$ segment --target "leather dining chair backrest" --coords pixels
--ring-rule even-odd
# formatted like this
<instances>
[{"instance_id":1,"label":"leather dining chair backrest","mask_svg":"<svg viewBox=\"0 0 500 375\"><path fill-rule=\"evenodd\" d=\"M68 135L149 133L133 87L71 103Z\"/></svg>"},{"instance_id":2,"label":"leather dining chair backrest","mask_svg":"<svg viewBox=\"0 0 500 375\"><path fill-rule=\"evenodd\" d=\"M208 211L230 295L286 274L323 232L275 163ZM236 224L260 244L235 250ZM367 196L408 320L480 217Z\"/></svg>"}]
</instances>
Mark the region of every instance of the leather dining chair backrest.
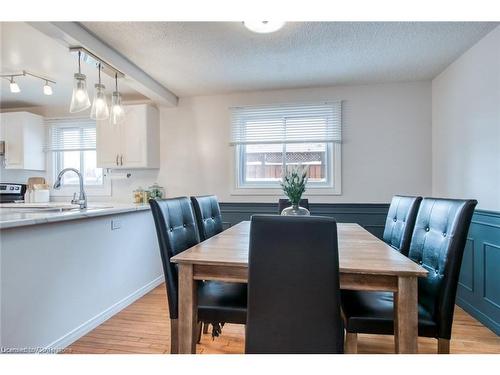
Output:
<instances>
[{"instance_id":1,"label":"leather dining chair backrest","mask_svg":"<svg viewBox=\"0 0 500 375\"><path fill-rule=\"evenodd\" d=\"M291 203L289 199L284 198L280 198L278 202L278 214L280 215L283 210L284 209L291 206ZM299 203L299 206L305 208L309 210L309 204L308 199L301 199Z\"/></svg>"},{"instance_id":2,"label":"leather dining chair backrest","mask_svg":"<svg viewBox=\"0 0 500 375\"><path fill-rule=\"evenodd\" d=\"M340 313L339 269L336 221L332 218L311 216L297 217L271 215L254 215L251 219L249 253L248 299L245 344L245 353L343 353L343 324Z\"/></svg>"},{"instance_id":3,"label":"leather dining chair backrest","mask_svg":"<svg viewBox=\"0 0 500 375\"><path fill-rule=\"evenodd\" d=\"M200 242L197 228L190 200L186 197L179 197L170 199L160 200L150 199L150 204L156 228L167 291L167 296L169 305L170 319L177 319L178 313L178 277L177 266L170 262L170 258Z\"/></svg>"},{"instance_id":4,"label":"leather dining chair backrest","mask_svg":"<svg viewBox=\"0 0 500 375\"><path fill-rule=\"evenodd\" d=\"M191 197L193 207L195 214L201 241L203 241L223 231L223 226L222 217L218 201L216 195L214 195Z\"/></svg>"},{"instance_id":5,"label":"leather dining chair backrest","mask_svg":"<svg viewBox=\"0 0 500 375\"><path fill-rule=\"evenodd\" d=\"M424 198L420 206L409 250L409 258L423 266L428 272L427 277L418 279L419 304L431 313L438 326L438 337L450 340L457 286L464 249L469 228L474 209L477 204L477 200L464 200L429 198Z\"/></svg>"},{"instance_id":6,"label":"leather dining chair backrest","mask_svg":"<svg viewBox=\"0 0 500 375\"><path fill-rule=\"evenodd\" d=\"M404 255L407 256L408 254L410 243L419 207L423 197L405 196L395 195L392 199L386 220L383 236L383 240L388 244L399 251Z\"/></svg>"}]
</instances>

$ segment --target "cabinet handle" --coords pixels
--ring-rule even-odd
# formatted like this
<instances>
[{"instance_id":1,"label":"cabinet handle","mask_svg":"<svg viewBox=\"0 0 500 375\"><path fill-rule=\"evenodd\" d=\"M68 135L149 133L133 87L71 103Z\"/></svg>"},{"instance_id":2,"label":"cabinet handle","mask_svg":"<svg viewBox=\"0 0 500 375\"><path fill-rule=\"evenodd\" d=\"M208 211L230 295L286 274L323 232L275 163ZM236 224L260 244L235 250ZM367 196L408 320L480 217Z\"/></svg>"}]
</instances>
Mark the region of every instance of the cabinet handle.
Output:
<instances>
[{"instance_id":1,"label":"cabinet handle","mask_svg":"<svg viewBox=\"0 0 500 375\"><path fill-rule=\"evenodd\" d=\"M120 158L120 163L122 167L123 165L123 155L121 155Z\"/></svg>"},{"instance_id":2,"label":"cabinet handle","mask_svg":"<svg viewBox=\"0 0 500 375\"><path fill-rule=\"evenodd\" d=\"M118 167L119 163L119 156L117 153L116 158L116 164Z\"/></svg>"}]
</instances>

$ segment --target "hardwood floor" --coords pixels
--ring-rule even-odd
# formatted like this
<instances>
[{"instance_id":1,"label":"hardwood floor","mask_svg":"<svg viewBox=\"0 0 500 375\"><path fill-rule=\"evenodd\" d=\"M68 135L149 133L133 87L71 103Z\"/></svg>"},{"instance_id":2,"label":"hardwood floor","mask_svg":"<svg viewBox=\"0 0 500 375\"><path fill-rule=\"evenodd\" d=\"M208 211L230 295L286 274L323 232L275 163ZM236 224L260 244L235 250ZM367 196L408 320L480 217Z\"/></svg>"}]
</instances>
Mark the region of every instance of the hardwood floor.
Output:
<instances>
[{"instance_id":1,"label":"hardwood floor","mask_svg":"<svg viewBox=\"0 0 500 375\"><path fill-rule=\"evenodd\" d=\"M165 286L161 285L68 347L65 352L75 354L122 353L126 354L137 353L170 353L170 331ZM459 354L470 353L485 353L496 354L500 353L500 338L457 306L456 308L451 345L451 353ZM202 335L201 344L197 345L197 353L210 354L239 354L244 352L244 325L225 325L221 335L213 341L210 334ZM394 353L393 336L367 335L359 335L358 348L358 353ZM437 349L436 339L419 338L419 353L436 353Z\"/></svg>"}]
</instances>

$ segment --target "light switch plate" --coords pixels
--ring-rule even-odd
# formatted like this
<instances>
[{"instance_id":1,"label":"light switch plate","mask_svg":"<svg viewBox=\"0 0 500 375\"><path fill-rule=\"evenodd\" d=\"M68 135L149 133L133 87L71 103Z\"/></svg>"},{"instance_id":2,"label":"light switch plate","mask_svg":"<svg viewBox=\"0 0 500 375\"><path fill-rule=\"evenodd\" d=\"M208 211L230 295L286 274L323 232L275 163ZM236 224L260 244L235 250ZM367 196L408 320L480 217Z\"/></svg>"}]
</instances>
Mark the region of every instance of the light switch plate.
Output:
<instances>
[{"instance_id":1,"label":"light switch plate","mask_svg":"<svg viewBox=\"0 0 500 375\"><path fill-rule=\"evenodd\" d=\"M111 222L111 228L112 230L116 230L121 228L121 221L118 219L112 219Z\"/></svg>"}]
</instances>

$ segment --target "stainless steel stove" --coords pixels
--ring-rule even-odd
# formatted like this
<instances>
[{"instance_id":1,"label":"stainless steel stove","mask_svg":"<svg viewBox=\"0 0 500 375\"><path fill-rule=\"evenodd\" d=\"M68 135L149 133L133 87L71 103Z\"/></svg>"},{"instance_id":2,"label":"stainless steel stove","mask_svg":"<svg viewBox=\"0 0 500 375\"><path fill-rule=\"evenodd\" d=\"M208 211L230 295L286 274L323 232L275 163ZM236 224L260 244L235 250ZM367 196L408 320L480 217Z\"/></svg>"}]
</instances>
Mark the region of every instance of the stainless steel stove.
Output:
<instances>
[{"instance_id":1,"label":"stainless steel stove","mask_svg":"<svg viewBox=\"0 0 500 375\"><path fill-rule=\"evenodd\" d=\"M16 201L20 201L24 200L24 195L26 191L26 184L6 183L0 183L0 203L12 203Z\"/></svg>"}]
</instances>

